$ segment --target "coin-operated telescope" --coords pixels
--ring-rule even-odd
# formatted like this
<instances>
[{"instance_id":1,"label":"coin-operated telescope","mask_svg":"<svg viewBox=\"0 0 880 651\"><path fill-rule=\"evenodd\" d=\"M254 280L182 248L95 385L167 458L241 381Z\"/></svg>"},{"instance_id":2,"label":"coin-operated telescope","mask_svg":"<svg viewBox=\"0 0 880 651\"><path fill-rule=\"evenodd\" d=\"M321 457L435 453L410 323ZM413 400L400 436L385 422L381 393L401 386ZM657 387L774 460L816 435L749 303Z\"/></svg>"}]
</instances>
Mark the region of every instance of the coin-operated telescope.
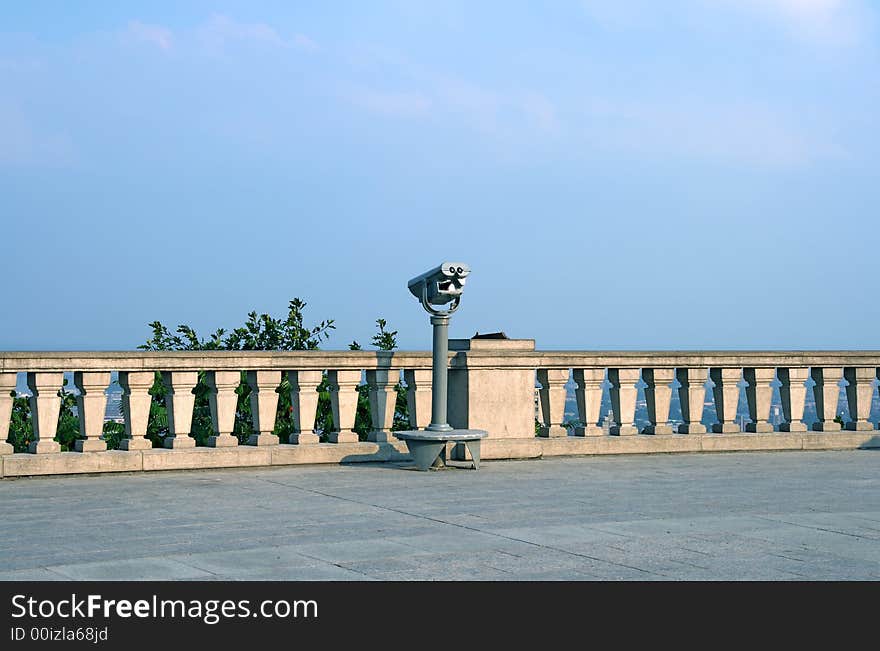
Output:
<instances>
[{"instance_id":1,"label":"coin-operated telescope","mask_svg":"<svg viewBox=\"0 0 880 651\"><path fill-rule=\"evenodd\" d=\"M447 423L447 394L448 328L450 315L458 309L466 280L470 272L469 265L458 262L446 262L408 281L408 288L429 314L433 330L432 377L432 422L422 431L396 432L397 437L405 441L419 468L424 470L431 466L442 467L446 442L453 441L464 443L471 454L475 468L479 465L480 439L487 437L487 432L480 430L455 430Z\"/></svg>"},{"instance_id":2,"label":"coin-operated telescope","mask_svg":"<svg viewBox=\"0 0 880 651\"><path fill-rule=\"evenodd\" d=\"M412 279L408 283L408 288L421 302L426 311L433 315L445 314L449 315L458 308L466 279L470 272L470 268L465 263L445 262L439 266ZM452 303L448 310L443 311L437 310L435 306L448 304Z\"/></svg>"},{"instance_id":3,"label":"coin-operated telescope","mask_svg":"<svg viewBox=\"0 0 880 651\"><path fill-rule=\"evenodd\" d=\"M451 427L447 422L447 381L448 331L449 317L459 306L465 283L470 271L468 264L454 262L446 262L410 280L408 286L410 292L420 300L423 307L431 315L430 320L433 326L432 387L432 422L426 429L430 431L451 431ZM448 308L443 310L436 307L448 304Z\"/></svg>"}]
</instances>

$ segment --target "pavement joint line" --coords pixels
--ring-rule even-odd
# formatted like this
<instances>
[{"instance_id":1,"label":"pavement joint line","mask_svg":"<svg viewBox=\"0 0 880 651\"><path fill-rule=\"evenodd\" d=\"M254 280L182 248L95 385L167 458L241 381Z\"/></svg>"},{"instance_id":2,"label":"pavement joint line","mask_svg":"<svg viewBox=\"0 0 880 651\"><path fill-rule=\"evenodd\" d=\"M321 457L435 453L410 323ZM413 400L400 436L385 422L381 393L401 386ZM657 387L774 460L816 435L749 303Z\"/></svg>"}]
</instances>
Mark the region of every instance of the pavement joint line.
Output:
<instances>
[{"instance_id":1,"label":"pavement joint line","mask_svg":"<svg viewBox=\"0 0 880 651\"><path fill-rule=\"evenodd\" d=\"M296 552L305 557L316 560L325 565L333 566L338 568L356 573L369 578L378 578L366 572L355 569L345 564L346 563L357 563L357 560L335 562L330 560L318 558L302 552Z\"/></svg>"},{"instance_id":2,"label":"pavement joint line","mask_svg":"<svg viewBox=\"0 0 880 651\"><path fill-rule=\"evenodd\" d=\"M785 554L771 552L767 552L769 555L789 560L793 560L799 562L806 562L806 559L800 558L793 556L789 556Z\"/></svg>"},{"instance_id":3,"label":"pavement joint line","mask_svg":"<svg viewBox=\"0 0 880 651\"><path fill-rule=\"evenodd\" d=\"M41 569L56 575L61 578L67 580L71 578L57 571L52 569L48 566L41 566L35 569ZM27 567L23 569L28 569Z\"/></svg>"},{"instance_id":4,"label":"pavement joint line","mask_svg":"<svg viewBox=\"0 0 880 651\"><path fill-rule=\"evenodd\" d=\"M203 567L197 565L189 560L185 560L175 559L179 562L200 571L206 572L216 577L226 579L224 578L228 578L226 574L219 573Z\"/></svg>"},{"instance_id":5,"label":"pavement joint line","mask_svg":"<svg viewBox=\"0 0 880 651\"><path fill-rule=\"evenodd\" d=\"M638 539L638 535L627 534L623 534L618 532L605 530L599 527L587 524L589 525L583 525L586 529L620 537L629 540L634 540Z\"/></svg>"},{"instance_id":6,"label":"pavement joint line","mask_svg":"<svg viewBox=\"0 0 880 651\"><path fill-rule=\"evenodd\" d=\"M52 567L59 568L63 566L73 568L90 565L95 563L95 561L87 561L79 563L64 563L49 567L43 568L57 574L63 577L67 580L82 580L67 574L59 569L52 569ZM197 567L188 563L175 559L170 559L172 560L193 569L205 572L216 577L221 577L221 575L206 569ZM137 561L157 557L145 556L139 557L129 557L123 560Z\"/></svg>"},{"instance_id":7,"label":"pavement joint line","mask_svg":"<svg viewBox=\"0 0 880 651\"><path fill-rule=\"evenodd\" d=\"M779 570L785 574L789 574L793 576L798 577L801 579L809 579L811 578L807 575L803 574L790 570Z\"/></svg>"},{"instance_id":8,"label":"pavement joint line","mask_svg":"<svg viewBox=\"0 0 880 651\"><path fill-rule=\"evenodd\" d=\"M491 564L492 563L488 563L487 562L485 566L505 574L513 574L513 572L509 570L504 569Z\"/></svg>"},{"instance_id":9,"label":"pavement joint line","mask_svg":"<svg viewBox=\"0 0 880 651\"><path fill-rule=\"evenodd\" d=\"M807 525L767 516L755 515L754 517L764 520L812 530L838 534L866 540L878 540L874 538L823 527L817 526Z\"/></svg>"},{"instance_id":10,"label":"pavement joint line","mask_svg":"<svg viewBox=\"0 0 880 651\"><path fill-rule=\"evenodd\" d=\"M403 515L475 532L529 545L542 549L546 549L617 566L659 576L667 576L661 573L580 553L551 546L504 535L440 519L379 505L327 493L319 490L281 482L274 482L270 480L264 480L269 482L336 499L396 513Z\"/></svg>"},{"instance_id":11,"label":"pavement joint line","mask_svg":"<svg viewBox=\"0 0 880 651\"><path fill-rule=\"evenodd\" d=\"M705 552L700 550L692 549L688 547L681 547L681 549L690 552L704 555L708 557L714 557L714 555L708 552Z\"/></svg>"},{"instance_id":12,"label":"pavement joint line","mask_svg":"<svg viewBox=\"0 0 880 651\"><path fill-rule=\"evenodd\" d=\"M817 550L816 548L806 545L802 545L799 550L792 550L795 551L820 552L838 559L850 561L857 560L863 560L856 557L840 554L835 551L826 549ZM733 534L739 537L754 541L759 541L767 543L770 545L777 545L775 541L770 540L751 535L747 535ZM769 550L767 554L773 554ZM876 565L880 565L876 562L873 563Z\"/></svg>"},{"instance_id":13,"label":"pavement joint line","mask_svg":"<svg viewBox=\"0 0 880 651\"><path fill-rule=\"evenodd\" d=\"M318 561L321 563L334 566L338 568L354 572L370 578L376 578L369 574L344 565L344 563L355 563L359 561L355 560L335 562L331 560L323 559L301 552L296 552L299 554L307 558Z\"/></svg>"},{"instance_id":14,"label":"pavement joint line","mask_svg":"<svg viewBox=\"0 0 880 651\"><path fill-rule=\"evenodd\" d=\"M221 574L205 568L198 567L192 564L178 559L173 559L182 564L197 570L205 572L215 577L221 578L225 578L225 575Z\"/></svg>"},{"instance_id":15,"label":"pavement joint line","mask_svg":"<svg viewBox=\"0 0 880 651\"><path fill-rule=\"evenodd\" d=\"M709 571L711 569L708 567L685 561L670 558L666 558L665 561L682 565L696 568Z\"/></svg>"}]
</instances>

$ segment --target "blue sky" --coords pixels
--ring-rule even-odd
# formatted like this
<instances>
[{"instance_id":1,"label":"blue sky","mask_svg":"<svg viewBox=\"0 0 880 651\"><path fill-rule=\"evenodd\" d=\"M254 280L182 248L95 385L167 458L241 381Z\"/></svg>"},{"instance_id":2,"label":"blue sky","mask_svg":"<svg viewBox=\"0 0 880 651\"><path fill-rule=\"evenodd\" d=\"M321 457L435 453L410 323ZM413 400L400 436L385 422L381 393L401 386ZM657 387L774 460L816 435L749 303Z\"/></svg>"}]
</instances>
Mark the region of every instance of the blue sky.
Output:
<instances>
[{"instance_id":1,"label":"blue sky","mask_svg":"<svg viewBox=\"0 0 880 651\"><path fill-rule=\"evenodd\" d=\"M880 40L878 4L860 0L636 0L611 2L152 2L4 3L0 9L0 265L5 282L0 322L0 349L127 349L145 341L150 320L191 324L201 331L238 325L250 309L281 315L294 295L307 300L309 319L335 318L338 328L327 347L342 348L353 339L368 343L376 317L387 318L405 348L430 347L428 319L406 289L407 279L447 258L468 262L474 269L451 336L499 329L548 349L879 348L880 301L876 299L880 204Z\"/></svg>"}]
</instances>

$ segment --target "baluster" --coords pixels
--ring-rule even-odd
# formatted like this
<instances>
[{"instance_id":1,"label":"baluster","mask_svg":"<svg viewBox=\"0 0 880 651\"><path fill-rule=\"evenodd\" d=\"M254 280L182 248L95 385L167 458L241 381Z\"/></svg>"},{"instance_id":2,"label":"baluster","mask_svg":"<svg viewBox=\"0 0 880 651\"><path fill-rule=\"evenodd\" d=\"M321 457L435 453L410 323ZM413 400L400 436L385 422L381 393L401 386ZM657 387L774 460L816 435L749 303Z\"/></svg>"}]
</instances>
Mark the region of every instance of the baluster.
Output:
<instances>
[{"instance_id":1,"label":"baluster","mask_svg":"<svg viewBox=\"0 0 880 651\"><path fill-rule=\"evenodd\" d=\"M7 442L14 400L12 393L15 389L17 382L17 372L0 372L0 455L12 454L14 450L13 446Z\"/></svg>"},{"instance_id":2,"label":"baluster","mask_svg":"<svg viewBox=\"0 0 880 651\"><path fill-rule=\"evenodd\" d=\"M649 423L643 430L642 434L663 435L673 434L673 428L669 421L670 408L672 392L671 383L674 378L674 369L670 368L642 369L642 379L647 385L645 392Z\"/></svg>"},{"instance_id":3,"label":"baluster","mask_svg":"<svg viewBox=\"0 0 880 651\"><path fill-rule=\"evenodd\" d=\"M393 424L397 394L395 387L399 378L399 370L389 369L366 370L366 379L368 386L368 392L372 425L372 429L367 436L367 440L377 442L385 442L396 440L391 431Z\"/></svg>"},{"instance_id":4,"label":"baluster","mask_svg":"<svg viewBox=\"0 0 880 651\"><path fill-rule=\"evenodd\" d=\"M403 372L407 388L407 399L409 424L412 429L424 430L431 422L432 374L432 369L408 369Z\"/></svg>"},{"instance_id":5,"label":"baluster","mask_svg":"<svg viewBox=\"0 0 880 651\"><path fill-rule=\"evenodd\" d=\"M611 383L611 396L612 408L616 425L611 428L610 433L617 436L638 434L638 429L634 426L637 391L636 385L640 374L639 369L624 369L610 368L608 372L608 378Z\"/></svg>"},{"instance_id":6,"label":"baluster","mask_svg":"<svg viewBox=\"0 0 880 651\"><path fill-rule=\"evenodd\" d=\"M541 399L541 389L537 386L534 388L535 421L536 419L539 429L545 421L544 411ZM537 379L536 381L536 386L537 384Z\"/></svg>"},{"instance_id":7,"label":"baluster","mask_svg":"<svg viewBox=\"0 0 880 651\"><path fill-rule=\"evenodd\" d=\"M52 453L57 453L61 451L61 446L54 439L56 433L61 403L61 399L58 392L63 385L63 373L55 372L27 372L27 384L32 394L29 400L35 440L30 443L28 451L35 454Z\"/></svg>"},{"instance_id":8,"label":"baluster","mask_svg":"<svg viewBox=\"0 0 880 651\"><path fill-rule=\"evenodd\" d=\"M803 421L806 391L805 382L808 376L808 369L801 367L791 367L787 368L779 368L776 373L781 383L780 394L785 422L780 425L780 431L787 432L806 432L807 428Z\"/></svg>"},{"instance_id":9,"label":"baluster","mask_svg":"<svg viewBox=\"0 0 880 651\"><path fill-rule=\"evenodd\" d=\"M356 415L359 394L358 387L361 377L361 370L340 370L327 372L330 389L331 407L334 425L334 431L329 433L329 442L338 443L359 442L358 434L353 431Z\"/></svg>"},{"instance_id":10,"label":"baluster","mask_svg":"<svg viewBox=\"0 0 880 651\"><path fill-rule=\"evenodd\" d=\"M569 369L539 369L537 372L538 380L542 386L540 390L540 399L543 424L538 432L540 437L564 437L568 434L567 429L563 426L566 391L565 385L569 378Z\"/></svg>"},{"instance_id":11,"label":"baluster","mask_svg":"<svg viewBox=\"0 0 880 651\"><path fill-rule=\"evenodd\" d=\"M290 438L290 443L302 445L315 444L319 442L319 437L314 431L319 395L317 389L323 379L323 373L319 371L288 371L288 377L291 388L291 401L293 409L294 432Z\"/></svg>"},{"instance_id":12,"label":"baluster","mask_svg":"<svg viewBox=\"0 0 880 651\"><path fill-rule=\"evenodd\" d=\"M839 382L842 378L843 374L842 368L836 367L812 367L810 373L815 384L813 388L818 420L811 428L815 431L841 431L841 424L835 421L840 391Z\"/></svg>"},{"instance_id":13,"label":"baluster","mask_svg":"<svg viewBox=\"0 0 880 651\"><path fill-rule=\"evenodd\" d=\"M74 372L74 384L80 392L76 399L81 438L75 441L75 450L79 452L86 452L105 451L107 447L106 442L102 439L104 418L106 411L107 397L105 391L110 382L110 372Z\"/></svg>"},{"instance_id":14,"label":"baluster","mask_svg":"<svg viewBox=\"0 0 880 651\"><path fill-rule=\"evenodd\" d=\"M679 391L679 397L684 424L679 426L679 433L686 434L704 434L708 430L701 422L705 399L705 384L708 373L707 368L678 368L676 372L676 377L680 384Z\"/></svg>"},{"instance_id":15,"label":"baluster","mask_svg":"<svg viewBox=\"0 0 880 651\"><path fill-rule=\"evenodd\" d=\"M214 434L207 439L206 446L211 447L236 447L239 443L238 438L233 435L237 408L238 396L236 392L241 380L241 371L208 371L206 375L206 383L210 390L208 398Z\"/></svg>"},{"instance_id":16,"label":"baluster","mask_svg":"<svg viewBox=\"0 0 880 651\"><path fill-rule=\"evenodd\" d=\"M582 424L575 429L575 436L602 436L606 433L598 424L600 414L602 394L602 386L605 375L605 368L589 368L585 369L575 369L573 374L576 385L576 398L578 409L578 417Z\"/></svg>"},{"instance_id":17,"label":"baluster","mask_svg":"<svg viewBox=\"0 0 880 651\"><path fill-rule=\"evenodd\" d=\"M851 419L846 425L846 430L861 431L869 431L874 429L873 423L869 419L874 390L873 380L877 369L865 367L845 367L844 376L848 383L846 391Z\"/></svg>"},{"instance_id":18,"label":"baluster","mask_svg":"<svg viewBox=\"0 0 880 651\"><path fill-rule=\"evenodd\" d=\"M715 385L713 392L718 422L712 426L712 431L716 433L734 433L742 431L735 421L739 400L739 388L738 383L742 376L742 368L711 368L710 377Z\"/></svg>"},{"instance_id":19,"label":"baluster","mask_svg":"<svg viewBox=\"0 0 880 651\"><path fill-rule=\"evenodd\" d=\"M122 405L125 424L125 438L120 443L120 449L129 451L151 449L153 443L145 437L147 433L152 396L148 393L155 381L155 375L153 371L139 372L130 372L120 371L118 380L123 390Z\"/></svg>"},{"instance_id":20,"label":"baluster","mask_svg":"<svg viewBox=\"0 0 880 651\"><path fill-rule=\"evenodd\" d=\"M196 441L190 436L195 396L192 392L198 381L198 373L194 371L162 371L162 381L166 388L165 403L168 416L168 423L169 433L163 441L164 448L179 449L195 447Z\"/></svg>"},{"instance_id":21,"label":"baluster","mask_svg":"<svg viewBox=\"0 0 880 651\"><path fill-rule=\"evenodd\" d=\"M743 372L744 378L748 384L746 390L749 413L751 422L746 425L746 431L754 433L767 433L775 431L769 421L769 415L772 397L772 388L771 383L775 376L775 368L753 368L745 368Z\"/></svg>"},{"instance_id":22,"label":"baluster","mask_svg":"<svg viewBox=\"0 0 880 651\"><path fill-rule=\"evenodd\" d=\"M281 382L281 371L269 370L247 371L247 381L251 388L250 401L254 433L249 437L248 444L255 446L277 445L280 439L274 432L279 395L276 390Z\"/></svg>"}]
</instances>

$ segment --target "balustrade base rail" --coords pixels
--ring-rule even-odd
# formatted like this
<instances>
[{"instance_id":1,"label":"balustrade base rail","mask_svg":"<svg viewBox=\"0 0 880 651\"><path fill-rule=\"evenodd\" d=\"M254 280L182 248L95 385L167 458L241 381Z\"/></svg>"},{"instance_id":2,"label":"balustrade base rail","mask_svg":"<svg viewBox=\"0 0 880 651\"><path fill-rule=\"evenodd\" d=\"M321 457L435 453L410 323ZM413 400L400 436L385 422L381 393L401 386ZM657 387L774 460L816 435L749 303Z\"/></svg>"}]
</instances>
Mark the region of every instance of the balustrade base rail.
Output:
<instances>
[{"instance_id":1,"label":"balustrade base rail","mask_svg":"<svg viewBox=\"0 0 880 651\"><path fill-rule=\"evenodd\" d=\"M571 437L542 440L542 456L659 453L767 451L802 450L825 450L880 449L880 431L868 432L794 432L682 435L643 435L623 437Z\"/></svg>"},{"instance_id":2,"label":"balustrade base rail","mask_svg":"<svg viewBox=\"0 0 880 651\"><path fill-rule=\"evenodd\" d=\"M173 449L159 448L132 451L66 452L51 454L34 454L22 453L0 456L0 478L7 479L30 476L227 468L244 468L314 464L339 464L369 462L411 462L404 442L394 441L386 443L366 442L304 445L240 446L225 448L202 447ZM837 432L816 432L683 435L651 435L586 437L485 439L482 444L482 460L525 459L548 457L616 454L639 454L792 450L880 449L880 432L841 431ZM466 453L450 443L449 458L466 460Z\"/></svg>"}]
</instances>

